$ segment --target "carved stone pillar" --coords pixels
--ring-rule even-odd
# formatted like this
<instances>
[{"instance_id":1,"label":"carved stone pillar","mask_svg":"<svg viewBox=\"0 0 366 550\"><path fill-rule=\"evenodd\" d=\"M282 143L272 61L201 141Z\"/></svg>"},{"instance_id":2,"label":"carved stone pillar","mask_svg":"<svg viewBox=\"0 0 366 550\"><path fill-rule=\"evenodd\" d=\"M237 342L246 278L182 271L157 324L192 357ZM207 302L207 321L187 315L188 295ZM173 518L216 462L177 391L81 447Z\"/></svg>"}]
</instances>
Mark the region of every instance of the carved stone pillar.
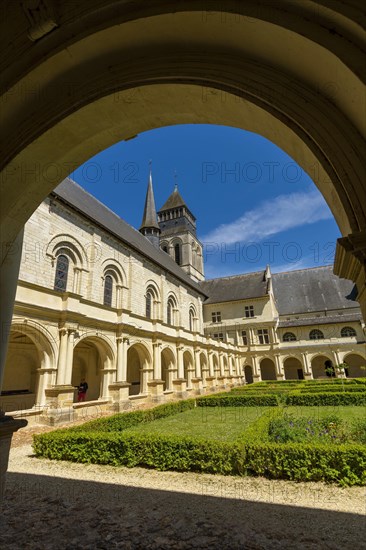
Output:
<instances>
[{"instance_id":1,"label":"carved stone pillar","mask_svg":"<svg viewBox=\"0 0 366 550\"><path fill-rule=\"evenodd\" d=\"M363 319L366 320L366 228L364 230L350 234L337 240L336 252L334 266L334 272L338 277L349 279L355 283L357 287L357 299L360 304Z\"/></svg>"}]
</instances>

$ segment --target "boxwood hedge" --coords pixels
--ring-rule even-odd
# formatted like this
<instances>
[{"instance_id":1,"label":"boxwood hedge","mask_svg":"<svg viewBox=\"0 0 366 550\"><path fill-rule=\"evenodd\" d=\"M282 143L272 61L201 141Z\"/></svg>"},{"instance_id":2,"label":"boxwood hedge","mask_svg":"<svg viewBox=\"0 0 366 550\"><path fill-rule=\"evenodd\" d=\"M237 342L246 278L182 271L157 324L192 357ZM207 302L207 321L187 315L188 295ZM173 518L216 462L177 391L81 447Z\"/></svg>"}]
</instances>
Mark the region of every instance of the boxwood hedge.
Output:
<instances>
[{"instance_id":1,"label":"boxwood hedge","mask_svg":"<svg viewBox=\"0 0 366 550\"><path fill-rule=\"evenodd\" d=\"M362 406L366 405L366 392L340 392L338 393L327 392L317 393L301 393L295 392L291 393L286 396L286 405L316 406L330 406L351 405Z\"/></svg>"}]
</instances>

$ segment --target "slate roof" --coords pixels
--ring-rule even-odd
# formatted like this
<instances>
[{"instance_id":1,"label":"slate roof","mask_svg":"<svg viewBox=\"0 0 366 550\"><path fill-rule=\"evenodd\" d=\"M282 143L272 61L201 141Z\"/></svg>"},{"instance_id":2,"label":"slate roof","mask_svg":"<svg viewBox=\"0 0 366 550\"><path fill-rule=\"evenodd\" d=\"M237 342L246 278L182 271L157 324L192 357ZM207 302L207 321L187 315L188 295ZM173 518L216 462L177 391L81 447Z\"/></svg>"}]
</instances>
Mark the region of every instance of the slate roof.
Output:
<instances>
[{"instance_id":1,"label":"slate roof","mask_svg":"<svg viewBox=\"0 0 366 550\"><path fill-rule=\"evenodd\" d=\"M181 196L178 190L178 186L175 186L174 190L167 200L164 204L159 211L160 212L167 210L184 206L187 207L187 206L184 200Z\"/></svg>"},{"instance_id":2,"label":"slate roof","mask_svg":"<svg viewBox=\"0 0 366 550\"><path fill-rule=\"evenodd\" d=\"M280 315L321 311L332 310L339 310L351 308L359 309L359 305L355 298L357 293L354 285L350 280L342 279L334 275L332 266L324 266L315 268L279 273L272 275L274 297Z\"/></svg>"},{"instance_id":3,"label":"slate roof","mask_svg":"<svg viewBox=\"0 0 366 550\"><path fill-rule=\"evenodd\" d=\"M154 195L153 190L151 173L150 173L147 191L144 210L142 222L139 230L146 228L153 228L160 229L157 220L157 215L155 205Z\"/></svg>"},{"instance_id":4,"label":"slate roof","mask_svg":"<svg viewBox=\"0 0 366 550\"><path fill-rule=\"evenodd\" d=\"M139 252L148 259L173 275L178 279L205 297L205 291L180 268L169 255L153 246L148 239L127 223L111 210L86 191L79 185L69 178L65 178L51 193L81 213L95 223L114 235L129 246Z\"/></svg>"},{"instance_id":5,"label":"slate roof","mask_svg":"<svg viewBox=\"0 0 366 550\"><path fill-rule=\"evenodd\" d=\"M331 316L311 317L295 319L287 320L280 320L278 325L280 328L289 327L317 325L329 324L340 323L345 324L354 321L361 321L362 317L361 313L356 312L349 314L345 315Z\"/></svg>"},{"instance_id":6,"label":"slate roof","mask_svg":"<svg viewBox=\"0 0 366 550\"><path fill-rule=\"evenodd\" d=\"M202 290L205 294L209 296L207 300L205 300L204 304L216 303L263 297L267 295L267 282L265 278L265 271L261 271L259 272L250 273L235 276L212 279L199 283Z\"/></svg>"}]
</instances>

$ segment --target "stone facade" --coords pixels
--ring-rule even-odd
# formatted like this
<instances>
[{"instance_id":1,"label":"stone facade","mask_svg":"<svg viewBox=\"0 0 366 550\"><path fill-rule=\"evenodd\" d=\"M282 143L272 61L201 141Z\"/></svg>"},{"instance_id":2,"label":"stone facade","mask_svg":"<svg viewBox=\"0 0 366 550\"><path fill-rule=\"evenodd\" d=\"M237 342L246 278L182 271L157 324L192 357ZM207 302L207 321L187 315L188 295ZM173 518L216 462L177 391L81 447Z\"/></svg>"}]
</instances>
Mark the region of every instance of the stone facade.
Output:
<instances>
[{"instance_id":1,"label":"stone facade","mask_svg":"<svg viewBox=\"0 0 366 550\"><path fill-rule=\"evenodd\" d=\"M300 311L301 301L291 310L285 308L279 275L272 275L269 267L263 272L203 282L202 247L193 231L184 234L194 238L194 250L199 252L199 259L187 254L189 266L179 267L168 254L159 250L74 183L67 179L62 192L57 189L41 204L26 224L21 265L0 405L6 411L27 411L27 415L38 414L48 423L73 418L84 409L92 407L121 410L146 402L159 402L206 393L264 379L283 379L325 377L325 368L345 362L349 365L347 376L361 376L366 362L364 325L356 302L339 297L325 313L324 306ZM84 376L88 383L87 401L78 404L76 387ZM313 272L313 278L332 276L330 267ZM160 246L166 245L167 234L162 231ZM338 292L348 292L349 282L345 282ZM183 237L177 231L173 238Z\"/></svg>"}]
</instances>

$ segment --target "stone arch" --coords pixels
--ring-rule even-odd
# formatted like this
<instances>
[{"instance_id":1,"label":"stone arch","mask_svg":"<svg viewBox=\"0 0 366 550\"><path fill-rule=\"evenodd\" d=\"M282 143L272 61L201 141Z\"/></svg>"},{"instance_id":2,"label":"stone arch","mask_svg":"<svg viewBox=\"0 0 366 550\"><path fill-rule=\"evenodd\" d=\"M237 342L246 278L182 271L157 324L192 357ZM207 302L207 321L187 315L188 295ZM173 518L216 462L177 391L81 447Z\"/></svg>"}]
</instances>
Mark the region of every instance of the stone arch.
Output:
<instances>
[{"instance_id":1,"label":"stone arch","mask_svg":"<svg viewBox=\"0 0 366 550\"><path fill-rule=\"evenodd\" d=\"M251 365L245 365L244 368L244 374L246 383L249 384L253 383L253 369Z\"/></svg>"},{"instance_id":2,"label":"stone arch","mask_svg":"<svg viewBox=\"0 0 366 550\"><path fill-rule=\"evenodd\" d=\"M103 261L102 266L102 279L103 299L103 303L105 303L105 286L106 278L108 275L112 277L113 285L112 289L111 304L112 307L121 308L123 299L122 292L123 288L127 289L126 275L121 265L115 260L110 258Z\"/></svg>"},{"instance_id":3,"label":"stone arch","mask_svg":"<svg viewBox=\"0 0 366 550\"><path fill-rule=\"evenodd\" d=\"M323 354L317 354L311 357L311 367L314 379L317 378L327 378L326 369L325 371L326 367L325 363L330 361L331 362L333 361L331 357L326 354L321 353Z\"/></svg>"},{"instance_id":4,"label":"stone arch","mask_svg":"<svg viewBox=\"0 0 366 550\"><path fill-rule=\"evenodd\" d=\"M172 291L170 291L167 297L166 306L166 323L175 326L179 324L179 309L178 302L179 304L176 294Z\"/></svg>"},{"instance_id":5,"label":"stone arch","mask_svg":"<svg viewBox=\"0 0 366 550\"><path fill-rule=\"evenodd\" d=\"M86 399L88 401L99 399L108 398L109 372L115 368L115 351L110 340L106 336L93 332L86 332L76 339L74 344L72 374L71 384L75 387L79 385L82 378L84 378L88 384L88 389ZM77 401L77 392L75 392L74 400Z\"/></svg>"},{"instance_id":6,"label":"stone arch","mask_svg":"<svg viewBox=\"0 0 366 550\"><path fill-rule=\"evenodd\" d=\"M176 365L176 357L174 351L168 345L162 349L161 354L161 365L162 379L164 382L164 391L172 391L172 381L174 373L176 373L177 366Z\"/></svg>"},{"instance_id":7,"label":"stone arch","mask_svg":"<svg viewBox=\"0 0 366 550\"><path fill-rule=\"evenodd\" d=\"M7 411L28 409L34 406L41 406L45 404L45 395L44 391L47 385L53 382L52 377L56 368L56 344L52 335L44 326L31 320L14 319L10 332L9 345L2 389L3 394L0 398L0 407Z\"/></svg>"},{"instance_id":8,"label":"stone arch","mask_svg":"<svg viewBox=\"0 0 366 550\"><path fill-rule=\"evenodd\" d=\"M113 0L97 9L85 0L73 4L71 17L66 4L58 5L58 16L62 22L62 32L49 33L39 21L28 28L24 14L15 2L8 4L10 25L4 28L4 55L9 61L3 73L3 102L8 107L2 130L7 137L1 159L2 201L1 234L4 242L13 243L26 221L39 203L71 170L110 145L146 130L170 124L208 122L238 127L262 134L282 148L311 176L329 204L344 237L340 242L335 271L343 277L353 277L361 289L365 283L365 273L355 249L366 228L366 198L364 150L365 121L363 96L364 92L363 52L359 36L362 13L360 7L338 2L329 5L317 4L317 18L313 17L314 3L307 0L299 4L280 0L272 5L259 3L255 11L251 2L211 0L209 10L204 10L199 3L172 1L136 7ZM222 16L237 15L239 24L235 26L222 24ZM333 83L335 73L339 84L333 92L320 83ZM6 324L10 320L11 300L3 314ZM32 89L36 81L38 93L31 95L20 91ZM74 22L82 18L84 24L77 29ZM351 276L351 259L357 263ZM334 21L338 21L338 32L334 34ZM2 264L8 252L4 249L1 259ZM72 67L69 55L70 47L73 53ZM86 121L93 124L93 136ZM13 41L15 27L18 40ZM365 299L361 306L366 314ZM200 104L199 110L190 107Z\"/></svg>"},{"instance_id":9,"label":"stone arch","mask_svg":"<svg viewBox=\"0 0 366 550\"><path fill-rule=\"evenodd\" d=\"M127 382L130 383L129 394L130 396L137 395L141 393L147 393L147 376L143 374L152 369L152 355L148 348L142 343L137 343L129 346L127 353Z\"/></svg>"},{"instance_id":10,"label":"stone arch","mask_svg":"<svg viewBox=\"0 0 366 550\"><path fill-rule=\"evenodd\" d=\"M366 357L358 353L352 352L344 355L343 362L347 364L346 376L352 378L362 377L366 377ZM365 367L364 369L361 367Z\"/></svg>"},{"instance_id":11,"label":"stone arch","mask_svg":"<svg viewBox=\"0 0 366 550\"><path fill-rule=\"evenodd\" d=\"M158 286L154 280L148 280L145 287L146 288L145 295L145 314L147 318L154 319L161 319L160 303L161 304L160 296L160 292ZM150 307L150 317L148 314L148 309ZM150 306L147 305L150 300ZM149 299L149 295L152 297Z\"/></svg>"},{"instance_id":12,"label":"stone arch","mask_svg":"<svg viewBox=\"0 0 366 550\"><path fill-rule=\"evenodd\" d=\"M276 372L275 365L273 360L267 357L264 357L260 362L260 368L261 376L262 380L276 380Z\"/></svg>"},{"instance_id":13,"label":"stone arch","mask_svg":"<svg viewBox=\"0 0 366 550\"><path fill-rule=\"evenodd\" d=\"M303 365L299 358L294 356L290 356L285 358L283 362L285 379L287 380L298 379L304 379L304 372Z\"/></svg>"},{"instance_id":14,"label":"stone arch","mask_svg":"<svg viewBox=\"0 0 366 550\"><path fill-rule=\"evenodd\" d=\"M67 278L66 291L71 291L76 293L80 293L82 288L82 283L83 271L88 272L88 258L85 249L77 239L72 234L59 234L52 238L46 248L46 255L51 261L52 270L51 277L51 287L53 287L55 282L55 270L57 270L58 263L57 260L59 256L63 255L67 257L69 262Z\"/></svg>"}]
</instances>

